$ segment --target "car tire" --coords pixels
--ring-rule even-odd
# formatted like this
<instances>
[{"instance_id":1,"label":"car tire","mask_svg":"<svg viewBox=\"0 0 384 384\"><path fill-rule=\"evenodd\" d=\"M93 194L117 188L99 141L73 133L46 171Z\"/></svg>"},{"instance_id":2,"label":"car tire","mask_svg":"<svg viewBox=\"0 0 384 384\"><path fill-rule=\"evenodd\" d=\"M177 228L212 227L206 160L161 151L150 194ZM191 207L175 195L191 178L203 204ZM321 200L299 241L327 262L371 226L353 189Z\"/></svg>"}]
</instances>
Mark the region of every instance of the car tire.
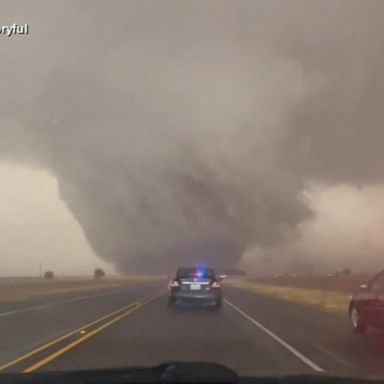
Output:
<instances>
[{"instance_id":1,"label":"car tire","mask_svg":"<svg viewBox=\"0 0 384 384\"><path fill-rule=\"evenodd\" d=\"M169 298L168 300L168 304L167 305L168 309L174 309L175 304L175 300L173 298Z\"/></svg>"},{"instance_id":2,"label":"car tire","mask_svg":"<svg viewBox=\"0 0 384 384\"><path fill-rule=\"evenodd\" d=\"M350 311L350 317L353 329L354 332L362 334L362 333L366 332L367 328L366 324L362 321L361 317L357 308L355 307L357 306L352 305Z\"/></svg>"},{"instance_id":3,"label":"car tire","mask_svg":"<svg viewBox=\"0 0 384 384\"><path fill-rule=\"evenodd\" d=\"M222 309L222 302L221 300L217 302L214 307L214 310L218 311Z\"/></svg>"}]
</instances>

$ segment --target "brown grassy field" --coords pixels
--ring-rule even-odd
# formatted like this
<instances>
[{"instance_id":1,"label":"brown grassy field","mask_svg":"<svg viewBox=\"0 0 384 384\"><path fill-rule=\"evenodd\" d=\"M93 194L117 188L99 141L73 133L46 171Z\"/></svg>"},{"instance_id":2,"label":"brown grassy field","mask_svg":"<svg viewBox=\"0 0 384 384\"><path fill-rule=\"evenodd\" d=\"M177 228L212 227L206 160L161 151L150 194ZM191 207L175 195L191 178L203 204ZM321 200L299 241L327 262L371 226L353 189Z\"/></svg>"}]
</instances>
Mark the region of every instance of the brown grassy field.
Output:
<instances>
[{"instance_id":1,"label":"brown grassy field","mask_svg":"<svg viewBox=\"0 0 384 384\"><path fill-rule=\"evenodd\" d=\"M331 312L346 316L351 294L358 289L359 285L368 282L372 276L368 275L358 275L354 276L321 276L289 277L281 278L273 277L252 279L230 278L225 282L225 284L259 294L279 299L317 307Z\"/></svg>"},{"instance_id":2,"label":"brown grassy field","mask_svg":"<svg viewBox=\"0 0 384 384\"><path fill-rule=\"evenodd\" d=\"M57 278L50 280L38 278L0 278L0 302L12 302L38 299L48 296L54 296L74 292L84 292L104 288L110 288L122 286L130 284L151 281L162 280L166 281L164 276L136 276L134 277L110 277L97 280L90 277L67 277Z\"/></svg>"},{"instance_id":3,"label":"brown grassy field","mask_svg":"<svg viewBox=\"0 0 384 384\"><path fill-rule=\"evenodd\" d=\"M357 290L360 285L369 281L372 277L372 275L364 274L359 275L345 276L308 276L286 277L285 278L279 277L257 278L249 280L261 284L267 284L277 286L282 286L298 288L318 289L337 292L352 293Z\"/></svg>"}]
</instances>

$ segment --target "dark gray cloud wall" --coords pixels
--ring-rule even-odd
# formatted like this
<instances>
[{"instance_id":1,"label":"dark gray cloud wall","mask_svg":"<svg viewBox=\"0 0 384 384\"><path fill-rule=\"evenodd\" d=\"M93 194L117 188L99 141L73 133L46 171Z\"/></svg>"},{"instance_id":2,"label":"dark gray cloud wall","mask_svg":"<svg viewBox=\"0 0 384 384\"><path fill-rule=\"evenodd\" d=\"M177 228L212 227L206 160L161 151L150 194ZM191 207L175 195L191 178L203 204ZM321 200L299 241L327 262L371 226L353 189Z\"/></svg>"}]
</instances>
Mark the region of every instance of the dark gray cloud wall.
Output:
<instances>
[{"instance_id":1,"label":"dark gray cloud wall","mask_svg":"<svg viewBox=\"0 0 384 384\"><path fill-rule=\"evenodd\" d=\"M384 85L383 81L384 3L380 1L271 1L93 1L2 3L3 20L30 24L31 36L1 39L0 159L50 169L58 178L61 196L81 225L90 244L97 254L127 272L164 270L182 263L208 262L215 265L236 263L250 243L266 247L280 243L295 234L297 225L313 214L299 197L307 181L365 183L382 181L384 156L380 148L384 138L382 106Z\"/></svg>"}]
</instances>

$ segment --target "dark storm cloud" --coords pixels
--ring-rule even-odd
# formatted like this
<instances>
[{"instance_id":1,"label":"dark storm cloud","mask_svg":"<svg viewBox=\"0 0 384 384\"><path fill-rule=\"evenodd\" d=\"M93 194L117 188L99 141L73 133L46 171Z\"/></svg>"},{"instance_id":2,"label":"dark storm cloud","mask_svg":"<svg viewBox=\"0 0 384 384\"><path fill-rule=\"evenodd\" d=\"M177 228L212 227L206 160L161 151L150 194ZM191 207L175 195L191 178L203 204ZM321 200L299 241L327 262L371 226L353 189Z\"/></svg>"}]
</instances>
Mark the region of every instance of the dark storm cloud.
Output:
<instances>
[{"instance_id":1,"label":"dark storm cloud","mask_svg":"<svg viewBox=\"0 0 384 384\"><path fill-rule=\"evenodd\" d=\"M0 98L0 152L3 159L49 168L58 178L61 196L79 222L95 252L125 271L158 271L183 263L208 262L214 264L234 264L250 244L269 246L280 242L312 213L299 197L307 180L361 182L382 180L383 155L380 149L383 135L381 106L384 86L382 74L384 31L382 20L384 5L382 1L224 1L36 2L23 6L5 2L3 12L13 21L30 23L31 35L1 41L2 91Z\"/></svg>"}]
</instances>

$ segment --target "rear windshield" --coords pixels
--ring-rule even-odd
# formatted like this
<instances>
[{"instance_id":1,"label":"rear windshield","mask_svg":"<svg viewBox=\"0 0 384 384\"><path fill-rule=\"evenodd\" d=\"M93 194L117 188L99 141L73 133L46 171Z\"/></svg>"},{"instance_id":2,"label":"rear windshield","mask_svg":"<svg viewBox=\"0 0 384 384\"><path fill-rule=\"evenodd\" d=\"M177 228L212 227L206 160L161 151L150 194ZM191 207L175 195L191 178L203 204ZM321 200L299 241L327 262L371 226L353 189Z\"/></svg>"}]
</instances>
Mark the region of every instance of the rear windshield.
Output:
<instances>
[{"instance_id":1,"label":"rear windshield","mask_svg":"<svg viewBox=\"0 0 384 384\"><path fill-rule=\"evenodd\" d=\"M177 272L176 278L180 278L199 277L211 278L215 278L215 274L213 269L209 268L200 269L198 268L180 268Z\"/></svg>"}]
</instances>

